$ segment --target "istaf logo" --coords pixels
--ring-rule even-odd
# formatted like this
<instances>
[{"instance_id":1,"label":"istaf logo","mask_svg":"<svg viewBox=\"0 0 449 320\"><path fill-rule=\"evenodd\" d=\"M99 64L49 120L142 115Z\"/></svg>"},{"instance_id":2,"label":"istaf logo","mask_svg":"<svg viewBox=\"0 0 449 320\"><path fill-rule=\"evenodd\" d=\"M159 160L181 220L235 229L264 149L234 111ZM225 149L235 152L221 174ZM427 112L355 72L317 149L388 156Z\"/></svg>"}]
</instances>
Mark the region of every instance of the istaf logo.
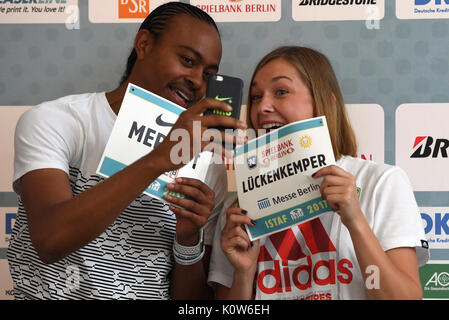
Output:
<instances>
[{"instance_id":1,"label":"istaf logo","mask_svg":"<svg viewBox=\"0 0 449 320\"><path fill-rule=\"evenodd\" d=\"M341 259L339 262L334 259L312 261L312 256L321 253L336 252L336 249L320 220L321 219L313 219L294 228L298 228L300 232L295 235L293 228L272 235L268 238L263 246L261 246L258 262L264 264L257 278L257 286L264 294L273 294L277 293L290 292L294 289L299 290L306 290L312 287L312 284L323 286L336 284L337 281L343 284L348 284L352 281L353 275L351 270L354 266L349 259ZM265 263L273 261L273 268L266 268ZM271 280L272 276L275 280L274 285L271 286L272 281L268 282L265 280ZM296 261L293 266L289 267L289 261ZM299 242L297 236L304 238ZM306 247L301 247L300 242L305 244ZM306 260L302 265L299 260Z\"/></svg>"},{"instance_id":2,"label":"istaf logo","mask_svg":"<svg viewBox=\"0 0 449 320\"><path fill-rule=\"evenodd\" d=\"M443 158L447 158L448 156L449 140L442 138L435 139L430 136L417 136L413 145L413 152L410 158L439 158L439 157Z\"/></svg>"}]
</instances>

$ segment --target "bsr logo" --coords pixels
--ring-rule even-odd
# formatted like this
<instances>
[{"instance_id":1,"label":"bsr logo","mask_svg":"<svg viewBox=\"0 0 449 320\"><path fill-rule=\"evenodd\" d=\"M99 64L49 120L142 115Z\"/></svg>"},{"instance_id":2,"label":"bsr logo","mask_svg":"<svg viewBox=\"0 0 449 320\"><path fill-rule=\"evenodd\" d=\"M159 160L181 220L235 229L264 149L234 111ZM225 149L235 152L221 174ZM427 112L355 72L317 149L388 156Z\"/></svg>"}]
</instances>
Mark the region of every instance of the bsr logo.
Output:
<instances>
[{"instance_id":1,"label":"bsr logo","mask_svg":"<svg viewBox=\"0 0 449 320\"><path fill-rule=\"evenodd\" d=\"M421 213L421 217L425 222L425 230L424 230L426 234L428 233L434 228L435 235L441 235L443 231L446 235L449 235L449 213L446 213L442 215L441 213L435 213L434 221L431 216L426 213Z\"/></svg>"},{"instance_id":2,"label":"bsr logo","mask_svg":"<svg viewBox=\"0 0 449 320\"><path fill-rule=\"evenodd\" d=\"M417 136L415 140L413 147L414 151L410 157L413 158L425 158L429 157L436 158L440 155L444 158L448 157L449 139L436 139L434 145L434 138L427 136Z\"/></svg>"},{"instance_id":3,"label":"bsr logo","mask_svg":"<svg viewBox=\"0 0 449 320\"><path fill-rule=\"evenodd\" d=\"M126 19L133 18L135 19L144 18L148 15L150 10L149 5L149 1L145 0L119 0L118 13L120 19Z\"/></svg>"},{"instance_id":4,"label":"bsr logo","mask_svg":"<svg viewBox=\"0 0 449 320\"><path fill-rule=\"evenodd\" d=\"M444 1L445 4L449 4L449 0L419 0L415 0L415 5L426 5L430 3L434 3L436 5L441 5L443 1Z\"/></svg>"}]
</instances>

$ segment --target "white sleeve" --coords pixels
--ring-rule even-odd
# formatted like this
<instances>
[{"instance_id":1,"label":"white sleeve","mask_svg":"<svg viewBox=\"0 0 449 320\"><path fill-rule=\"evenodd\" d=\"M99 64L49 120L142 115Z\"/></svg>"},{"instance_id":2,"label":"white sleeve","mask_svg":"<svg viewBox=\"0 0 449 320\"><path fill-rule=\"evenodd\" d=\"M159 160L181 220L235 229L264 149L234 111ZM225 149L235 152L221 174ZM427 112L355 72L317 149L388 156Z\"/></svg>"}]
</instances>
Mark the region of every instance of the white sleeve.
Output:
<instances>
[{"instance_id":1,"label":"white sleeve","mask_svg":"<svg viewBox=\"0 0 449 320\"><path fill-rule=\"evenodd\" d=\"M73 134L73 129L78 129L76 123L71 116L63 111L64 107L51 104L51 108L47 108L42 105L34 107L23 114L19 120L16 127L14 141L15 154L14 159L14 164L13 187L15 192L20 195L20 178L25 174L33 170L47 168L54 168L62 170L69 174L69 166L76 140L81 138Z\"/></svg>"},{"instance_id":2,"label":"white sleeve","mask_svg":"<svg viewBox=\"0 0 449 320\"><path fill-rule=\"evenodd\" d=\"M395 248L402 247L415 247L420 266L426 263L429 258L428 246L426 241L423 222L414 196L411 184L405 172L397 166L390 169L380 178L376 187L374 202L376 206L374 209L375 215L373 230L381 245L385 251Z\"/></svg>"},{"instance_id":3,"label":"white sleeve","mask_svg":"<svg viewBox=\"0 0 449 320\"><path fill-rule=\"evenodd\" d=\"M234 268L228 260L221 247L221 234L223 229L226 222L226 216L225 212L227 209L237 197L236 192L229 192L226 196L224 203L223 211L218 218L217 222L213 241L212 250L209 267L208 282L210 286L214 287L215 283L221 284L229 288L232 286L234 270Z\"/></svg>"}]
</instances>

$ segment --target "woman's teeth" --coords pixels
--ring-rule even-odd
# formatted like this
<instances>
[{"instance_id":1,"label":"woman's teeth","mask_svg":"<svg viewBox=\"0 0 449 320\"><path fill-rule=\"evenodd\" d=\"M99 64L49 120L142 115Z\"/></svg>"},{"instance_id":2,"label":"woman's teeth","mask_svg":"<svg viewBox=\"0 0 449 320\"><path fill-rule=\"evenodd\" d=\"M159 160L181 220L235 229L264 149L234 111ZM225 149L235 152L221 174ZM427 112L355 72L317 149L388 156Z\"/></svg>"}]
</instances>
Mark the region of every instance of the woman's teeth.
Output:
<instances>
[{"instance_id":1,"label":"woman's teeth","mask_svg":"<svg viewBox=\"0 0 449 320\"><path fill-rule=\"evenodd\" d=\"M268 123L270 124L266 124L262 125L262 129L277 129L283 126L283 124L281 123Z\"/></svg>"}]
</instances>

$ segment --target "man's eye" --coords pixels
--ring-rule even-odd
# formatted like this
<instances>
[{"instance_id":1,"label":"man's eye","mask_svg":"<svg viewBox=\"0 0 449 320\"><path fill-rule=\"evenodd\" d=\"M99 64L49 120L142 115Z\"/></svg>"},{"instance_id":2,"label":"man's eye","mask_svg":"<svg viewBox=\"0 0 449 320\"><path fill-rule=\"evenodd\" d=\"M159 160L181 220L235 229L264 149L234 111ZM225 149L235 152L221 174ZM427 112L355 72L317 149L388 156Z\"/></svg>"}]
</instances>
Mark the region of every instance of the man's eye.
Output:
<instances>
[{"instance_id":1,"label":"man's eye","mask_svg":"<svg viewBox=\"0 0 449 320\"><path fill-rule=\"evenodd\" d=\"M208 71L204 71L203 74L204 78L207 79L212 75L215 73Z\"/></svg>"},{"instance_id":2,"label":"man's eye","mask_svg":"<svg viewBox=\"0 0 449 320\"><path fill-rule=\"evenodd\" d=\"M182 56L181 58L186 65L192 66L194 62L192 61L194 60L186 56Z\"/></svg>"}]
</instances>

